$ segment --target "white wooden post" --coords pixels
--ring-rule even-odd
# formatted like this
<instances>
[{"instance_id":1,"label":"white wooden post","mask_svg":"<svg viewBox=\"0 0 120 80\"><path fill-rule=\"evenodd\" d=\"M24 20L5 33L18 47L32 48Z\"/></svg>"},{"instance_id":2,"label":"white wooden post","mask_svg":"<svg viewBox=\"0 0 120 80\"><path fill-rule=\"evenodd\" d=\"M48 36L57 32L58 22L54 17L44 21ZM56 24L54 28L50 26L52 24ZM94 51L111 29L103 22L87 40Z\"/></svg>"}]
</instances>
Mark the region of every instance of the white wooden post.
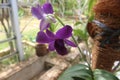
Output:
<instances>
[{"instance_id":1,"label":"white wooden post","mask_svg":"<svg viewBox=\"0 0 120 80\"><path fill-rule=\"evenodd\" d=\"M24 54L23 49L21 36L20 31L19 25L18 14L18 9L17 0L7 0L9 1L11 6L11 11L10 9L11 13L10 11L11 17L12 26L13 28L15 37L16 41L15 39L16 43L16 47L19 54L19 57L20 61L24 60Z\"/></svg>"}]
</instances>

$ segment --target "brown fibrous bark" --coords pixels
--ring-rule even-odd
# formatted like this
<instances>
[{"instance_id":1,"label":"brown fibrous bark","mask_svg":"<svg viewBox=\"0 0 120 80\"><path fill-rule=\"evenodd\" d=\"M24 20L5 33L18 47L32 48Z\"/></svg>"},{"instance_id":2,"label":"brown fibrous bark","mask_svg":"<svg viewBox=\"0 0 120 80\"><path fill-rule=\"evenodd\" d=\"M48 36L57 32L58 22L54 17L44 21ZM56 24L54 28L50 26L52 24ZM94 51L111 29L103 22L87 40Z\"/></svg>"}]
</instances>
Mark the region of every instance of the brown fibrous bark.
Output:
<instances>
[{"instance_id":1,"label":"brown fibrous bark","mask_svg":"<svg viewBox=\"0 0 120 80\"><path fill-rule=\"evenodd\" d=\"M96 36L104 31L94 23L89 23L87 27L88 32L90 36L91 36L94 41L94 45L92 51L92 68L94 69L99 68L97 69L102 69L110 71L112 71L112 67L115 61L120 60L120 42L119 38L120 34L116 36L115 36L111 39L109 44L105 44L104 47L102 47L100 46L102 41L106 39L104 38L108 38L107 37L112 35L112 33L108 33L108 34L104 36L98 35L100 36ZM120 30L120 0L99 0L97 4L95 5L93 9L95 14L95 19L99 21L107 26L111 29L116 31L119 30Z\"/></svg>"}]
</instances>

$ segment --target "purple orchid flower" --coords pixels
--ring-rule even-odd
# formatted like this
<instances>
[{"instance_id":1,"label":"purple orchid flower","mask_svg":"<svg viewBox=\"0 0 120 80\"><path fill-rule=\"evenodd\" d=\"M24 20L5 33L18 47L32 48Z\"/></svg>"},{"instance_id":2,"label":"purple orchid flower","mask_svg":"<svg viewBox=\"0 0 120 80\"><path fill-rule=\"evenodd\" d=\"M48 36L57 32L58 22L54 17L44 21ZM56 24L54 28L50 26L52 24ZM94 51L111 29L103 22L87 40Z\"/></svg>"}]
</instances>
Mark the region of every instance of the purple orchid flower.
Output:
<instances>
[{"instance_id":1,"label":"purple orchid flower","mask_svg":"<svg viewBox=\"0 0 120 80\"><path fill-rule=\"evenodd\" d=\"M67 39L68 38L72 36L72 30L71 26L67 25L65 26L56 32L56 34L53 34L51 31L47 30L46 29L46 33L42 31L38 32L37 38L36 41L43 44L45 43L49 43L49 50L51 51L56 50L58 54L62 55L66 55L68 52L67 53L67 48L65 47L65 43L70 46L75 47L77 46L74 44L74 43Z\"/></svg>"},{"instance_id":2,"label":"purple orchid flower","mask_svg":"<svg viewBox=\"0 0 120 80\"><path fill-rule=\"evenodd\" d=\"M32 7L31 11L33 16L34 16L40 20L41 18L40 29L42 31L46 29L51 25L49 24L53 22L54 24L56 21L53 14L54 13L53 8L51 4L47 2L48 3L46 3L42 6L39 5L39 3L36 7Z\"/></svg>"}]
</instances>

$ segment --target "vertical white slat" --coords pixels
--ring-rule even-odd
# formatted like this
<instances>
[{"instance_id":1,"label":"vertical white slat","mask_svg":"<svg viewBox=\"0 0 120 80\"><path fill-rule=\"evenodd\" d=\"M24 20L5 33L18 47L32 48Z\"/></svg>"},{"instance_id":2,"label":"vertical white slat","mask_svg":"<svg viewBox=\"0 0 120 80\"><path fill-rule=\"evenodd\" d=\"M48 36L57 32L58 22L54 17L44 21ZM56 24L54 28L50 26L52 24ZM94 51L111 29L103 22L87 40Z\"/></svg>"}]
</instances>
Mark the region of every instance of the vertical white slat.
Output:
<instances>
[{"instance_id":1,"label":"vertical white slat","mask_svg":"<svg viewBox=\"0 0 120 80\"><path fill-rule=\"evenodd\" d=\"M18 15L18 11L17 0L7 0L10 2L11 6L11 13L10 11L11 16L11 20L14 32L14 33L16 40L15 39L16 43L16 47L19 54L19 57L20 61L24 60L24 54L23 49L21 36L20 31L19 24Z\"/></svg>"}]
</instances>

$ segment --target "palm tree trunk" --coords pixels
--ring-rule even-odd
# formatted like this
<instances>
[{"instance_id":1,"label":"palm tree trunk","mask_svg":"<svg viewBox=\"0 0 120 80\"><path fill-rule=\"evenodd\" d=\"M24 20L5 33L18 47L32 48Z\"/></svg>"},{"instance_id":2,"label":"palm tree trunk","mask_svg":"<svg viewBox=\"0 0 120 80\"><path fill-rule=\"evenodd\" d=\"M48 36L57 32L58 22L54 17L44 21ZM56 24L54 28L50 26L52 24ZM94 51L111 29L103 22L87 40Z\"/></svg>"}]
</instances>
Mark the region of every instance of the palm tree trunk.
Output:
<instances>
[{"instance_id":1,"label":"palm tree trunk","mask_svg":"<svg viewBox=\"0 0 120 80\"><path fill-rule=\"evenodd\" d=\"M98 0L98 2L94 7L95 19L96 20L90 23L88 23L87 29L89 34L92 38L94 41L94 45L92 49L92 68L94 69L98 68L99 69L103 69L108 71L112 71L112 68L115 61L120 60L120 38L119 40L120 32L120 0Z\"/></svg>"}]
</instances>

